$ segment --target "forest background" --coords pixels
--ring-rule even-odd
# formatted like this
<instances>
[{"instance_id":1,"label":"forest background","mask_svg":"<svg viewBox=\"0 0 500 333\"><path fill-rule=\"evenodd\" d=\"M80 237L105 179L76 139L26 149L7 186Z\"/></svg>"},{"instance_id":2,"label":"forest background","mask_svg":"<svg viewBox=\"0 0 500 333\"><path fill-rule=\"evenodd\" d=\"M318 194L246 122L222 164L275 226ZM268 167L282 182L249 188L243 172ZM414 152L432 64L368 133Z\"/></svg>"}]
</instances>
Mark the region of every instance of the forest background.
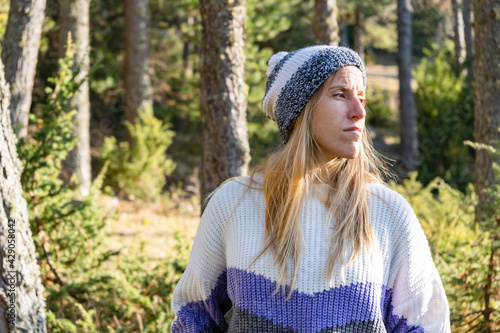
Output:
<instances>
[{"instance_id":1,"label":"forest background","mask_svg":"<svg viewBox=\"0 0 500 333\"><path fill-rule=\"evenodd\" d=\"M35 327L52 332L169 332L173 314L170 308L172 291L185 268L202 209L202 197L228 176L214 175L217 184L210 185L201 162L209 142L201 126L207 99L203 86L203 62L209 53L202 39L202 17L199 11L211 1L177 0L108 0L104 1L48 0L40 12L40 45L33 49L36 67L30 97L28 126L14 126L17 153L22 167L18 176L27 205L26 225L39 271L34 271L33 285L18 285L36 295L38 309L31 321L24 318L20 301L19 327ZM499 222L500 188L496 180L487 184L483 201L473 184L479 167L486 174L498 169L491 161L498 161L497 133L487 146L475 143L482 138L474 135L474 122L481 113L475 111L474 30L482 21L472 23L473 3L447 0L379 1L333 1L336 24L329 42L353 48L364 56L368 71L367 122L376 149L386 156L398 178L388 184L406 197L416 212L425 231L449 299L453 332L500 332ZM260 106L265 90L267 61L274 52L289 51L322 42L320 32L330 18L317 16L318 1L249 0L235 4L243 8L244 38L241 44L244 85L236 91L244 106L229 112L247 115L243 129L248 147L242 154L245 173L281 144L276 124L265 117ZM412 9L409 24L413 37L406 61L411 61L411 96L416 108L400 107L400 80L398 31L405 22L398 21L398 8ZM9 83L9 35L10 9L24 1L0 0L0 32L5 75ZM66 17L73 17L76 24L88 25L87 65L82 59L80 36L67 26ZM408 151L402 142L403 120L414 118L415 152ZM2 111L16 103L16 92L0 78ZM90 177L80 176L81 138L87 140ZM76 135L82 105L89 105L90 119L84 134ZM488 124L499 129L499 105L483 117ZM484 7L493 8L490 14L497 23L500 16L498 1L484 1ZM475 162L477 148L493 156L488 164ZM127 58L145 64L139 73L127 65ZM487 45L476 40L476 45L498 51L498 38ZM88 11L71 12L70 5L86 4ZM224 151L225 147L211 146L212 152ZM22 21L30 12L18 11ZM10 174L4 165L5 185ZM415 156L410 163L404 156ZM83 101L81 91L88 89Z\"/></svg>"}]
</instances>

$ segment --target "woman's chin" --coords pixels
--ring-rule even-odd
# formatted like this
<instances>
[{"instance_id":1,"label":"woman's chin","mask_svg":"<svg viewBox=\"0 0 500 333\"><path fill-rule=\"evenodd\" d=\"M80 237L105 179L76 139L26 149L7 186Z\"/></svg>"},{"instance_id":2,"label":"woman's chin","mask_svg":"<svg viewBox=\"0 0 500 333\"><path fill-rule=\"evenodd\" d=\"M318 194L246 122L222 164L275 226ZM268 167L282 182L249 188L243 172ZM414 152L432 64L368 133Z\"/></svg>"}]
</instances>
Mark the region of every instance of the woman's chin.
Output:
<instances>
[{"instance_id":1,"label":"woman's chin","mask_svg":"<svg viewBox=\"0 0 500 333\"><path fill-rule=\"evenodd\" d=\"M359 144L355 143L352 147L349 147L349 149L345 149L339 156L340 157L348 159L353 159L357 158L360 152L360 148Z\"/></svg>"}]
</instances>

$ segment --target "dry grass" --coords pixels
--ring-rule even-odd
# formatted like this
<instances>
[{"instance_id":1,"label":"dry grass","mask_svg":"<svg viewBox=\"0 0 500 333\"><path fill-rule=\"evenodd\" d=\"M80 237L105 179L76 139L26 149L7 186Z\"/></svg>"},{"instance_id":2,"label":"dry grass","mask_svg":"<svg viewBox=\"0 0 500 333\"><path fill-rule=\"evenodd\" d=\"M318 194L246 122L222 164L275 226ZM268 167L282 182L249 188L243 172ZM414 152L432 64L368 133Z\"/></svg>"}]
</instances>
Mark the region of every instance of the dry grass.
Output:
<instances>
[{"instance_id":1,"label":"dry grass","mask_svg":"<svg viewBox=\"0 0 500 333\"><path fill-rule=\"evenodd\" d=\"M106 244L106 248L112 250L120 250L121 254L126 256L136 254L142 242L145 253L152 264L158 263L170 257L175 244L174 234L177 230L191 245L194 239L199 221L199 205L195 199L177 199L175 203L164 198L163 202L151 203L124 200L116 197L103 196L102 200L105 206L116 213L116 220L111 223L110 235ZM113 259L108 267L113 268L114 264Z\"/></svg>"}]
</instances>

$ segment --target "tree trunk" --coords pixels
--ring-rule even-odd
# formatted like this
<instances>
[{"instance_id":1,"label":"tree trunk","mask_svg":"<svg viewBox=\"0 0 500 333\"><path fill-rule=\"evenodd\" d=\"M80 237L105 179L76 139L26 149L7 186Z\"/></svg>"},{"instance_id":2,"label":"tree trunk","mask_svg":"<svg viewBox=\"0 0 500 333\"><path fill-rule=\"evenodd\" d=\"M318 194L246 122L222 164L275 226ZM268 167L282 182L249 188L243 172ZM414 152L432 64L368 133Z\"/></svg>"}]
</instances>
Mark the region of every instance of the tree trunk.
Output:
<instances>
[{"instance_id":1,"label":"tree trunk","mask_svg":"<svg viewBox=\"0 0 500 333\"><path fill-rule=\"evenodd\" d=\"M2 46L2 60L5 65L5 78L10 87L11 97L9 111L12 125L19 137L26 137L32 97L32 92L38 56L46 0L11 0L7 25Z\"/></svg>"},{"instance_id":2,"label":"tree trunk","mask_svg":"<svg viewBox=\"0 0 500 333\"><path fill-rule=\"evenodd\" d=\"M89 8L90 0L67 0L60 2L59 22L60 26L60 32L59 51L60 57L64 57L67 49L68 36L70 33L72 42L76 49L74 69L79 71L77 78L82 84L71 100L71 108L77 111L76 118L76 124L73 132L78 138L77 144L75 148L68 156L64 163L67 170L72 174L76 173L80 184L80 191L82 195L86 197L89 193L91 182L90 146L89 129L90 116L89 85L87 77L89 69L89 55L90 51L89 32Z\"/></svg>"},{"instance_id":3,"label":"tree trunk","mask_svg":"<svg viewBox=\"0 0 500 333\"><path fill-rule=\"evenodd\" d=\"M313 26L314 31L317 44L322 44L327 45L338 46L339 42L339 28L337 20L337 7L336 0L315 0L315 20Z\"/></svg>"},{"instance_id":4,"label":"tree trunk","mask_svg":"<svg viewBox=\"0 0 500 333\"><path fill-rule=\"evenodd\" d=\"M464 30L464 19L461 0L452 0L452 4L454 29L455 58L457 64L456 71L457 77L462 69L463 63L465 59L466 55L465 43Z\"/></svg>"},{"instance_id":5,"label":"tree trunk","mask_svg":"<svg viewBox=\"0 0 500 333\"><path fill-rule=\"evenodd\" d=\"M464 36L466 48L466 59L472 59L473 55L473 43L474 43L473 39L472 16L472 5L471 0L463 0L463 10L464 32Z\"/></svg>"},{"instance_id":6,"label":"tree trunk","mask_svg":"<svg viewBox=\"0 0 500 333\"><path fill-rule=\"evenodd\" d=\"M184 42L183 57L183 69L185 74L188 78L192 76L193 72L193 61L191 55L191 50L193 46L191 42L192 41L187 40ZM194 23L194 19L193 15L189 15L187 19L187 23L190 27L191 30Z\"/></svg>"},{"instance_id":7,"label":"tree trunk","mask_svg":"<svg viewBox=\"0 0 500 333\"><path fill-rule=\"evenodd\" d=\"M474 0L474 17L475 21L474 28L475 37L474 50L474 71L475 89L474 93L475 105L475 124L474 135L476 143L493 144L493 140L500 140L500 65L500 45L498 41L500 34L500 15L498 1ZM475 190L479 198L479 204L476 213L476 220L480 221L484 210L480 207L488 202L488 197L483 191L496 181L492 168L493 161L500 164L500 157L494 158L484 150L476 150L475 171Z\"/></svg>"},{"instance_id":8,"label":"tree trunk","mask_svg":"<svg viewBox=\"0 0 500 333\"><path fill-rule=\"evenodd\" d=\"M28 218L27 203L23 196L20 180L22 165L17 155L16 148L16 137L11 126L9 110L9 90L4 79L3 66L0 61L0 201L0 242L2 249L0 253L1 276L0 283L0 332L46 332L45 303L39 268L36 259L36 253Z\"/></svg>"},{"instance_id":9,"label":"tree trunk","mask_svg":"<svg viewBox=\"0 0 500 333\"><path fill-rule=\"evenodd\" d=\"M337 15L340 19L339 28L340 26L340 33L339 31L340 37L340 46L345 47L349 47L349 43L348 36L349 38L348 29L348 23L347 25L345 14L343 17L339 15ZM346 5L346 1L344 0L338 0L337 3L338 12L340 13L340 11L345 10Z\"/></svg>"},{"instance_id":10,"label":"tree trunk","mask_svg":"<svg viewBox=\"0 0 500 333\"><path fill-rule=\"evenodd\" d=\"M355 15L354 36L354 49L360 56L364 63L365 58L364 37L363 15L359 9L357 9Z\"/></svg>"},{"instance_id":11,"label":"tree trunk","mask_svg":"<svg viewBox=\"0 0 500 333\"><path fill-rule=\"evenodd\" d=\"M244 28L246 12L246 0L223 1L217 0L200 0L200 7L202 23L201 62L201 118L203 145L201 179L201 195L203 199L219 186L222 181L234 176L245 175L248 171L248 164L250 159L246 119L246 89L244 79Z\"/></svg>"},{"instance_id":12,"label":"tree trunk","mask_svg":"<svg viewBox=\"0 0 500 333\"><path fill-rule=\"evenodd\" d=\"M349 47L348 34L348 25L344 22L340 24L340 46L345 47Z\"/></svg>"},{"instance_id":13,"label":"tree trunk","mask_svg":"<svg viewBox=\"0 0 500 333\"><path fill-rule=\"evenodd\" d=\"M131 123L135 122L136 117L139 112L152 111L152 91L148 68L148 60L149 56L148 43L148 26L149 22L148 11L148 0L125 0L125 119ZM133 142L129 132L127 130L126 137L127 140L132 146Z\"/></svg>"},{"instance_id":14,"label":"tree trunk","mask_svg":"<svg viewBox=\"0 0 500 333\"><path fill-rule=\"evenodd\" d=\"M400 150L402 164L400 169L404 173L414 170L419 162L418 142L415 101L411 88L412 36L412 26L410 6L410 0L397 0L398 16L397 22L398 28L398 57L399 79L400 115L400 133L401 137Z\"/></svg>"}]
</instances>

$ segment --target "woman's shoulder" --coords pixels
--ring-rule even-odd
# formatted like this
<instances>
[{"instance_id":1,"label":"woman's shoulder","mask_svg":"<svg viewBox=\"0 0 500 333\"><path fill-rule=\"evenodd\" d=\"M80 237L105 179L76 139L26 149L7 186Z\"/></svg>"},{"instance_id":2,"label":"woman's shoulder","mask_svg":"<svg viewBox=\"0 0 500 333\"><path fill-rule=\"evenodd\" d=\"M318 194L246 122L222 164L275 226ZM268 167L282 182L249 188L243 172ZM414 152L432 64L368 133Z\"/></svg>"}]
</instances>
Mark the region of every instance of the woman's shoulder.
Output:
<instances>
[{"instance_id":1,"label":"woman's shoulder","mask_svg":"<svg viewBox=\"0 0 500 333\"><path fill-rule=\"evenodd\" d=\"M393 209L401 208L405 209L412 208L408 202L405 197L396 191L390 188L386 184L376 183L368 183L367 190L370 195L371 200L375 203L381 203L390 204Z\"/></svg>"},{"instance_id":2,"label":"woman's shoulder","mask_svg":"<svg viewBox=\"0 0 500 333\"><path fill-rule=\"evenodd\" d=\"M221 184L209 197L207 206L227 207L233 208L241 199L251 191L262 189L262 177L258 174L254 176L241 176L228 179Z\"/></svg>"},{"instance_id":3,"label":"woman's shoulder","mask_svg":"<svg viewBox=\"0 0 500 333\"><path fill-rule=\"evenodd\" d=\"M413 209L405 197L396 191L388 187L387 185L378 183L368 183L367 190L370 195L370 203L373 213L377 216L382 216L385 221L388 218L396 218L399 224L413 220L417 220Z\"/></svg>"},{"instance_id":4,"label":"woman's shoulder","mask_svg":"<svg viewBox=\"0 0 500 333\"><path fill-rule=\"evenodd\" d=\"M257 189L262 187L262 177L258 174L252 177L253 176L241 176L230 178L225 181L214 191L213 196L224 197L234 197L235 195L242 194L246 191L250 189Z\"/></svg>"}]
</instances>

